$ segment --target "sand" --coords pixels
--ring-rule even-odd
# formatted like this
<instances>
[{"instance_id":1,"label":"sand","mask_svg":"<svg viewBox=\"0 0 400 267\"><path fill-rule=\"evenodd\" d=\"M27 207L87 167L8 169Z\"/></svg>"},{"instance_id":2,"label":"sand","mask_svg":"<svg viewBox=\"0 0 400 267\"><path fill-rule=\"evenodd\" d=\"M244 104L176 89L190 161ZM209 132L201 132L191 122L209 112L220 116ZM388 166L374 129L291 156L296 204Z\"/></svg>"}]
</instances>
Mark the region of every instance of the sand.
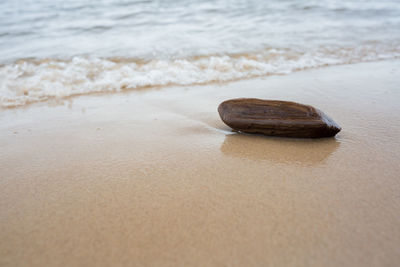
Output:
<instances>
[{"instance_id":1,"label":"sand","mask_svg":"<svg viewBox=\"0 0 400 267\"><path fill-rule=\"evenodd\" d=\"M400 257L400 60L329 67L299 72L285 76L275 76L229 83L189 87L174 87L113 94L84 96L0 111L0 266L399 266ZM313 105L331 116L343 129L336 138L315 140L272 138L234 133L220 121L216 108L221 101L236 97L253 97L294 101Z\"/></svg>"}]
</instances>

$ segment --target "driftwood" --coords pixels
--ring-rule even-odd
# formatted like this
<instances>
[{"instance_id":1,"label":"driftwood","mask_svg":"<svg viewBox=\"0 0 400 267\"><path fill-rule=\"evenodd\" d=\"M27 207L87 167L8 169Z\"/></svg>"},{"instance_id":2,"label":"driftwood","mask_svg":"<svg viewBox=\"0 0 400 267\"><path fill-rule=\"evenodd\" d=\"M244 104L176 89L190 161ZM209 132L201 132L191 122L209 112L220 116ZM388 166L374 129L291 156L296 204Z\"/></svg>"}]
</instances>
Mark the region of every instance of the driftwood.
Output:
<instances>
[{"instance_id":1,"label":"driftwood","mask_svg":"<svg viewBox=\"0 0 400 267\"><path fill-rule=\"evenodd\" d=\"M247 133L256 133L263 134L271 136L307 138L312 138L331 137L336 135L341 129L334 121L322 112L314 107L293 102L283 101L254 99L252 98L239 98L225 101L218 106L218 111L223 122L235 130Z\"/></svg>"}]
</instances>

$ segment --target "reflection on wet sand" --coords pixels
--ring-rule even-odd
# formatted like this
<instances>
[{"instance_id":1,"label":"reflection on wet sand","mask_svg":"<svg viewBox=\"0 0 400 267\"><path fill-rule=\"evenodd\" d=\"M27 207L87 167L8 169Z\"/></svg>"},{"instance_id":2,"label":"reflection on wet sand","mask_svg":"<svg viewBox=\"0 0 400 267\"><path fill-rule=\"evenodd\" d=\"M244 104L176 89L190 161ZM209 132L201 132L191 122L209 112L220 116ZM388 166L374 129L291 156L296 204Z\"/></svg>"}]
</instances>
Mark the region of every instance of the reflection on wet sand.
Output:
<instances>
[{"instance_id":1,"label":"reflection on wet sand","mask_svg":"<svg viewBox=\"0 0 400 267\"><path fill-rule=\"evenodd\" d=\"M270 161L278 163L291 164L295 163L310 166L322 163L331 155L336 151L340 144L341 143L334 138L316 139L300 139L278 138L267 137L259 135L235 134L226 135L225 139L220 148L224 155L257 161Z\"/></svg>"}]
</instances>

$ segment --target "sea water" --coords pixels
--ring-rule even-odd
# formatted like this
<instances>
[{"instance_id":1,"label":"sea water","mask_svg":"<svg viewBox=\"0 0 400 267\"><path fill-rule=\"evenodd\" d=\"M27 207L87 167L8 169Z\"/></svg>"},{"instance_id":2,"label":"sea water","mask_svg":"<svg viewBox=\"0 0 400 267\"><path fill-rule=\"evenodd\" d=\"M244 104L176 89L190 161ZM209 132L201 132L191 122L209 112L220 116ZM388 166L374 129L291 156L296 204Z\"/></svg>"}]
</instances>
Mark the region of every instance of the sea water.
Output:
<instances>
[{"instance_id":1,"label":"sea water","mask_svg":"<svg viewBox=\"0 0 400 267\"><path fill-rule=\"evenodd\" d=\"M191 0L36 0L1 0L0 5L0 107L14 107L51 98L98 92L115 92L143 88L176 85L190 85L229 81L271 75L282 75L304 69L334 65L396 58L400 57L400 0L350 0Z\"/></svg>"}]
</instances>

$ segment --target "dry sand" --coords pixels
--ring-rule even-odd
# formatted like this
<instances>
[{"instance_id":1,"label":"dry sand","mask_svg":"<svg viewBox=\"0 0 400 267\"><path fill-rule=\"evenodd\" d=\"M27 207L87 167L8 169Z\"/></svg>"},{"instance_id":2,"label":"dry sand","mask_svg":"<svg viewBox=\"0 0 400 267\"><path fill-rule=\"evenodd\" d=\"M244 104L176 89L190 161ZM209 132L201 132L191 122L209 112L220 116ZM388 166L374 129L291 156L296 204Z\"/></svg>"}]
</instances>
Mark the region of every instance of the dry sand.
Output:
<instances>
[{"instance_id":1,"label":"dry sand","mask_svg":"<svg viewBox=\"0 0 400 267\"><path fill-rule=\"evenodd\" d=\"M0 266L399 266L400 259L400 60L331 67L300 72L286 76L276 76L218 85L179 87L106 95L77 97L61 103L40 103L23 108L0 110ZM232 133L220 120L216 110L219 102L234 97L254 97L295 101L313 105L331 116L343 129L336 138L316 140L282 139Z\"/></svg>"}]
</instances>

